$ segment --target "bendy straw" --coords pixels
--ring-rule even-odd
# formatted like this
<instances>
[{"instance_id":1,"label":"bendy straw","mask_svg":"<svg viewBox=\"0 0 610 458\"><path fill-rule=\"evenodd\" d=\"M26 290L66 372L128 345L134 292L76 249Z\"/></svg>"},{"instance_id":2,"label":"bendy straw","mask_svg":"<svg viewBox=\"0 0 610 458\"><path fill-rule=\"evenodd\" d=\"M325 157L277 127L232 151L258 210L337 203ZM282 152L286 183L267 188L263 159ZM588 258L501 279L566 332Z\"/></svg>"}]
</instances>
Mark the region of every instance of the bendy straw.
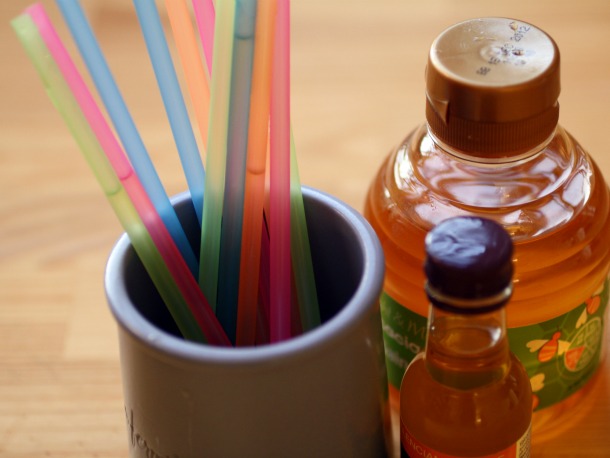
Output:
<instances>
[{"instance_id":1,"label":"bendy straw","mask_svg":"<svg viewBox=\"0 0 610 458\"><path fill-rule=\"evenodd\" d=\"M208 75L211 75L212 69L212 61L215 24L215 12L213 0L192 0L193 9L197 24L208 71Z\"/></svg>"},{"instance_id":2,"label":"bendy straw","mask_svg":"<svg viewBox=\"0 0 610 458\"><path fill-rule=\"evenodd\" d=\"M263 213L265 198L265 177L268 146L269 111L273 46L277 0L259 2L256 19L254 46L254 61L252 71L252 80L247 153L247 166L245 180L245 188L240 268L236 345L253 345L255 341L255 329L251 324L256 320L259 285L263 285L268 290L268 276L261 275L261 237L267 246L269 242L266 228L263 232ZM262 299L268 302L268 291Z\"/></svg>"},{"instance_id":3,"label":"bendy straw","mask_svg":"<svg viewBox=\"0 0 610 458\"><path fill-rule=\"evenodd\" d=\"M100 139L111 133L102 116L43 9L41 5L35 5L13 21L13 27L37 69L51 98L66 122L130 238L135 249L185 337L218 345L229 345L228 341L201 293L174 243L143 189L137 177L113 140L108 138L103 138L103 144L111 148L110 154L105 157Z\"/></svg>"},{"instance_id":4,"label":"bendy straw","mask_svg":"<svg viewBox=\"0 0 610 458\"><path fill-rule=\"evenodd\" d=\"M250 109L250 98L251 80L254 50L254 34L257 5L257 0L237 0L236 5L229 119L225 189L223 212L221 228L221 240L219 266L217 316L231 339L235 340L237 314L244 201L248 130Z\"/></svg>"},{"instance_id":5,"label":"bendy straw","mask_svg":"<svg viewBox=\"0 0 610 458\"><path fill-rule=\"evenodd\" d=\"M122 97L100 48L88 22L77 0L56 0L58 5L76 43L89 71L128 156L151 200L166 226L193 274L197 275L199 268L197 259L173 208Z\"/></svg>"},{"instance_id":6,"label":"bendy straw","mask_svg":"<svg viewBox=\"0 0 610 458\"><path fill-rule=\"evenodd\" d=\"M177 49L183 67L186 84L190 95L191 103L197 120L202 146L202 157L206 157L204 153L208 142L209 107L210 101L209 74L204 60L200 57L197 39L192 23L186 0L166 0L165 4Z\"/></svg>"},{"instance_id":7,"label":"bendy straw","mask_svg":"<svg viewBox=\"0 0 610 458\"><path fill-rule=\"evenodd\" d=\"M271 287L270 310L270 336L272 343L288 339L290 335L291 271L290 236L290 90L289 82L290 70L289 0L278 0L275 42L274 47L270 115L270 218L269 222L270 242L270 267Z\"/></svg>"},{"instance_id":8,"label":"bendy straw","mask_svg":"<svg viewBox=\"0 0 610 458\"><path fill-rule=\"evenodd\" d=\"M205 201L203 209L201 240L199 280L200 285L214 310L217 304L217 289L220 246L220 234L224 195L230 94L235 8L235 0L224 0L219 2L216 14L213 61L213 71L211 81L210 119L206 165Z\"/></svg>"},{"instance_id":9,"label":"bendy straw","mask_svg":"<svg viewBox=\"0 0 610 458\"><path fill-rule=\"evenodd\" d=\"M154 0L134 0L137 14L162 97L178 151L195 210L200 222L202 214L205 173L180 88L157 9Z\"/></svg>"}]
</instances>

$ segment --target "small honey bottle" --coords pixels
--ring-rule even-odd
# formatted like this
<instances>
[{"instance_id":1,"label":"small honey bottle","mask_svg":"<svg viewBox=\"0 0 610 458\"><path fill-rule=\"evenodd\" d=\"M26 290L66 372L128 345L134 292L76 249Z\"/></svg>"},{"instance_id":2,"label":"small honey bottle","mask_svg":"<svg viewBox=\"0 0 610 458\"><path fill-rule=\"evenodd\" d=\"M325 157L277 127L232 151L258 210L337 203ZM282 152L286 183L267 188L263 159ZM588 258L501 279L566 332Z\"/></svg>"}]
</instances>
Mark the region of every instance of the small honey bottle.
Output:
<instances>
[{"instance_id":1,"label":"small honey bottle","mask_svg":"<svg viewBox=\"0 0 610 458\"><path fill-rule=\"evenodd\" d=\"M532 395L530 381L521 363L510 351L505 322L505 306L511 297L513 268L513 245L510 237L503 227L491 220L472 216L449 218L431 230L425 238L426 258L424 270L427 278L425 289L430 303L425 351L416 356L405 371L400 390L401 457L486 457L521 458L530 456L532 409Z\"/></svg>"}]
</instances>

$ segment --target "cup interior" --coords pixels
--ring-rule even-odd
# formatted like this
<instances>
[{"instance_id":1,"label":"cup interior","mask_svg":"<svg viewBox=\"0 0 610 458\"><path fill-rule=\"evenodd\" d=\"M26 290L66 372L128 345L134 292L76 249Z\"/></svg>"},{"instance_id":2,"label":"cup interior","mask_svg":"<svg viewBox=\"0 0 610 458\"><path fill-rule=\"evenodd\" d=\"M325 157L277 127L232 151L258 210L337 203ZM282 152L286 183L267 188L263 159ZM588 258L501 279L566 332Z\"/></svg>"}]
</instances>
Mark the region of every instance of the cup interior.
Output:
<instances>
[{"instance_id":1,"label":"cup interior","mask_svg":"<svg viewBox=\"0 0 610 458\"><path fill-rule=\"evenodd\" d=\"M359 290L364 289L369 301L378 296L383 274L383 256L377 240L363 217L346 205L326 194L304 186L303 193L305 210L322 324L329 322L350 303ZM108 270L119 270L110 281L107 270L106 287L113 312L121 323L122 307L133 307L145 321L163 332L178 338L182 338L176 325L139 258L127 239L117 244L108 263ZM184 193L174 198L173 205L195 252L199 253L200 239L199 224L189 195ZM121 282L118 288L110 282ZM128 298L117 298L123 294Z\"/></svg>"}]
</instances>

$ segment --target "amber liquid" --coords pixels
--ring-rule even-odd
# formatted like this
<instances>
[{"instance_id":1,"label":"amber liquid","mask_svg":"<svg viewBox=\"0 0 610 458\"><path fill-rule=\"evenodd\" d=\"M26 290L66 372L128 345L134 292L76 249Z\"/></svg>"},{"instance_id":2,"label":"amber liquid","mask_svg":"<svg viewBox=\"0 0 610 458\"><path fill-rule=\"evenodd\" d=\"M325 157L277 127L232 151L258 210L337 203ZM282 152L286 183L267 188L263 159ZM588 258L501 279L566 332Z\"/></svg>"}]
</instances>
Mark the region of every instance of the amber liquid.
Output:
<instances>
[{"instance_id":1,"label":"amber liquid","mask_svg":"<svg viewBox=\"0 0 610 458\"><path fill-rule=\"evenodd\" d=\"M515 270L513 298L507 309L507 324L509 328L535 324L560 316L580 305L600 287L608 276L610 261L610 226L609 191L598 167L577 142L559 126L548 144L517 160L494 163L483 163L461 158L440 147L429 134L426 126L421 126L408 136L403 143L390 154L372 184L365 205L364 213L379 237L386 257L386 275L384 291L399 303L422 316L426 316L428 303L423 290L424 237L433 226L449 217L472 214L493 219L503 225L511 235L515 244ZM535 412L533 421L534 441L561 431L556 425L566 426L589 388L589 384L561 402ZM398 387L390 386L390 397L393 407L398 409Z\"/></svg>"},{"instance_id":2,"label":"amber liquid","mask_svg":"<svg viewBox=\"0 0 610 458\"><path fill-rule=\"evenodd\" d=\"M531 389L529 379L523 367L509 350L506 336L502 334L499 327L479 322L477 327L470 326L460 317L456 318L464 324L454 322L454 317L446 317L435 321L436 330L430 334L425 353L419 354L407 369L401 386L400 403L400 419L412 436L429 449L445 454L456 456L484 456L499 452L520 441L528 432L531 422Z\"/></svg>"}]
</instances>

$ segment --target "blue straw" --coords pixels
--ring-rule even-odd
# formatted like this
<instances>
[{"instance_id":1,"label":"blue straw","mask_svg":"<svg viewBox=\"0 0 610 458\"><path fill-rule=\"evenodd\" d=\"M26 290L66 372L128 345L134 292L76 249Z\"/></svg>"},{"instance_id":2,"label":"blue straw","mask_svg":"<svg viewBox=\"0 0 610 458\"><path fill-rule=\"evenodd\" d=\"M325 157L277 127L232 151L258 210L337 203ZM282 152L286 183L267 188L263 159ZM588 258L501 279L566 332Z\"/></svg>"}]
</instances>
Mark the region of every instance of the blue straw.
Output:
<instances>
[{"instance_id":1,"label":"blue straw","mask_svg":"<svg viewBox=\"0 0 610 458\"><path fill-rule=\"evenodd\" d=\"M165 37L164 32L154 0L134 0L134 3L153 67L181 161L198 219L201 224L205 177L205 173L192 128Z\"/></svg>"},{"instance_id":2,"label":"blue straw","mask_svg":"<svg viewBox=\"0 0 610 458\"><path fill-rule=\"evenodd\" d=\"M251 84L254 50L254 36L257 4L257 0L237 0L236 5L232 72L228 135L226 175L221 231L221 237L218 280L217 316L229 338L234 342L236 334L241 249L246 168Z\"/></svg>"},{"instance_id":3,"label":"blue straw","mask_svg":"<svg viewBox=\"0 0 610 458\"><path fill-rule=\"evenodd\" d=\"M148 195L175 242L193 275L197 278L199 265L195 254L172 206L129 112L88 22L77 0L56 0L58 5L84 60L116 130L134 168Z\"/></svg>"}]
</instances>

